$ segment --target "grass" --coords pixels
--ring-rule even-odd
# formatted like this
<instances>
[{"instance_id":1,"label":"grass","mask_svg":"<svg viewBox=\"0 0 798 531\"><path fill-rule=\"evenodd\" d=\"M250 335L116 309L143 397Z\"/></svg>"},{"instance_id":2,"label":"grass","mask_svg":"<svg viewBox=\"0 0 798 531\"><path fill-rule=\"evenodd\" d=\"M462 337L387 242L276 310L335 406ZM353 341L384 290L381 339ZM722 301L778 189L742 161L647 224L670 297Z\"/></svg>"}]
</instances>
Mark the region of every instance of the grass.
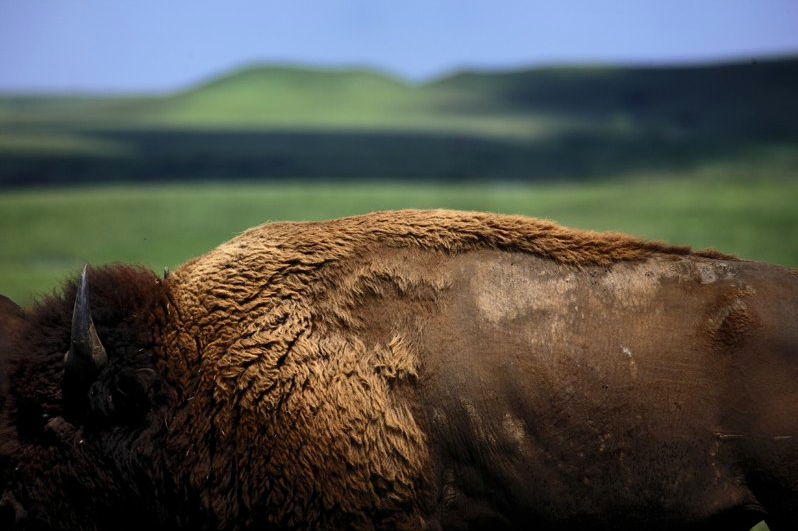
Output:
<instances>
[{"instance_id":1,"label":"grass","mask_svg":"<svg viewBox=\"0 0 798 531\"><path fill-rule=\"evenodd\" d=\"M124 147L107 140L93 138L76 133L52 132L12 133L14 134L0 132L0 156L7 155L33 155L39 157L71 155L85 155L99 157L125 156L129 153Z\"/></svg>"},{"instance_id":2,"label":"grass","mask_svg":"<svg viewBox=\"0 0 798 531\"><path fill-rule=\"evenodd\" d=\"M167 186L120 186L11 192L0 195L0 292L23 304L29 304L36 295L54 290L65 276L75 273L83 263L131 262L144 264L159 272L165 265L173 269L188 258L202 254L253 225L276 220L317 220L387 209L412 208L446 208L514 213L553 219L565 225L588 229L624 231L644 237L702 248L710 247L748 259L762 260L792 267L798 266L798 238L793 237L798 223L798 182L722 183L704 180L639 179L589 184L518 185L300 184L173 185Z\"/></svg>"},{"instance_id":3,"label":"grass","mask_svg":"<svg viewBox=\"0 0 798 531\"><path fill-rule=\"evenodd\" d=\"M798 112L798 58L770 62L695 68L559 68L499 73L463 72L419 87L366 70L326 71L278 67L244 69L178 94L142 97L0 96L0 248L0 292L26 306L87 263L135 262L160 271L203 253L252 226L271 220L315 220L397 208L446 208L527 214L584 229L615 230L793 267L798 266L798 128L793 118ZM162 180L179 181L216 180L217 184L147 185ZM381 184L397 178L421 183L432 179L452 184ZM219 183L231 179L267 180L269 184ZM60 188L9 191L9 187L33 187L44 184ZM369 183L328 184L342 177ZM75 183L95 183L90 187L66 187Z\"/></svg>"},{"instance_id":4,"label":"grass","mask_svg":"<svg viewBox=\"0 0 798 531\"><path fill-rule=\"evenodd\" d=\"M754 182L714 180L700 173L689 180L639 177L633 180L576 185L448 185L302 184L172 185L164 187L127 186L11 192L0 196L0 292L26 306L39 294L55 290L66 275L75 274L83 263L98 264L117 261L142 263L158 271L166 265L172 269L190 257L202 254L251 226L271 220L317 220L386 209L409 208L448 208L524 214L549 218L574 227L623 231L674 243L714 248L750 259L762 260L789 266L798 266L798 238L794 238L798 221L798 180ZM751 531L767 531L767 525L761 522Z\"/></svg>"},{"instance_id":5,"label":"grass","mask_svg":"<svg viewBox=\"0 0 798 531\"><path fill-rule=\"evenodd\" d=\"M370 70L327 70L266 66L244 69L181 92L143 97L0 97L0 187L92 183L246 179L260 180L401 178L410 180L551 182L557 180L588 180L607 176L632 176L658 169L679 173L722 161L731 168L765 150L781 152L780 158L798 161L798 101L798 58L687 68L554 68L498 72L464 72L418 86Z\"/></svg>"}]
</instances>

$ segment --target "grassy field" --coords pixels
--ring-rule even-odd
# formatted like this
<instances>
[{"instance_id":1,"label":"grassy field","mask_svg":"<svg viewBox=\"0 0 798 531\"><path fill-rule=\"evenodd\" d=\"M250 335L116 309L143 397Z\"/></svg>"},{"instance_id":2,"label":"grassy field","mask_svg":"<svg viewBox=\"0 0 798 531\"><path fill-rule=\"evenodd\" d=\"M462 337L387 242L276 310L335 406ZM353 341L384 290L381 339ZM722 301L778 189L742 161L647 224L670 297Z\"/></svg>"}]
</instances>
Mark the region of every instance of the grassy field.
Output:
<instances>
[{"instance_id":1,"label":"grassy field","mask_svg":"<svg viewBox=\"0 0 798 531\"><path fill-rule=\"evenodd\" d=\"M798 183L794 180L750 183L703 180L662 180L653 178L622 182L608 182L583 185L477 185L273 184L128 186L7 192L0 196L0 292L25 305L37 295L54 289L66 275L74 273L85 263L131 262L144 264L159 272L165 265L173 269L188 258L204 253L253 225L275 220L317 220L387 209L412 208L446 208L514 213L552 219L577 228L622 231L649 238L702 248L710 247L745 258L798 267L798 208Z\"/></svg>"},{"instance_id":2,"label":"grassy field","mask_svg":"<svg viewBox=\"0 0 798 531\"><path fill-rule=\"evenodd\" d=\"M266 181L293 179L386 179L529 183L596 180L609 175L630 177L657 169L684 173L721 161L731 166L774 150L797 162L798 138L798 58L771 61L694 67L627 68L566 67L497 72L461 72L419 86L370 70L325 70L264 66L243 69L173 94L123 97L0 96L0 188L97 183L244 179Z\"/></svg>"},{"instance_id":3,"label":"grassy field","mask_svg":"<svg viewBox=\"0 0 798 531\"><path fill-rule=\"evenodd\" d=\"M683 68L553 68L507 72L462 72L419 86L369 70L330 71L269 66L243 69L174 94L120 97L0 95L0 292L26 306L87 263L135 262L159 271L200 255L252 226L276 220L318 220L388 209L443 208L500 212L548 218L576 228L619 231L792 267L798 267L798 57L766 62Z\"/></svg>"}]
</instances>

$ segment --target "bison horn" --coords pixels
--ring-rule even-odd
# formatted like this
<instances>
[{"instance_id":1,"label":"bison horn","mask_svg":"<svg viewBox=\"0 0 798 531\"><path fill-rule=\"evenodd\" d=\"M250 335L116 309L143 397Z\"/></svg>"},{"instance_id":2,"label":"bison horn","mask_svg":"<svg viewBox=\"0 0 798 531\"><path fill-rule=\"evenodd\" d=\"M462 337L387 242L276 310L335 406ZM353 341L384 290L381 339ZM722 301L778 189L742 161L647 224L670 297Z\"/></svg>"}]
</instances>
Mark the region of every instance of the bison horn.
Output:
<instances>
[{"instance_id":1,"label":"bison horn","mask_svg":"<svg viewBox=\"0 0 798 531\"><path fill-rule=\"evenodd\" d=\"M107 356L98 336L90 312L87 267L84 266L80 279L73 311L70 348L65 359L65 380L81 385L91 385L107 362Z\"/></svg>"}]
</instances>

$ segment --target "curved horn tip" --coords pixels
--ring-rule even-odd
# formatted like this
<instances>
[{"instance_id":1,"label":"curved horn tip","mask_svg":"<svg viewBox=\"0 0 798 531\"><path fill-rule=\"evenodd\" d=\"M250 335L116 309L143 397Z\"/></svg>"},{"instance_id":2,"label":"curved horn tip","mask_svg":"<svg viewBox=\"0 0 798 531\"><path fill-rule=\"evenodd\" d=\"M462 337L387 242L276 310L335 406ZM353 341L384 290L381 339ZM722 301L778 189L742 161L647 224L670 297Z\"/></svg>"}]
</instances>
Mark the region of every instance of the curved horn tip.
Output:
<instances>
[{"instance_id":1,"label":"curved horn tip","mask_svg":"<svg viewBox=\"0 0 798 531\"><path fill-rule=\"evenodd\" d=\"M89 300L88 268L86 264L82 271L76 295L73 311L70 349L65 359L66 369L69 378L76 377L81 380L93 379L107 362L107 356L104 348L98 337L91 315Z\"/></svg>"},{"instance_id":2,"label":"curved horn tip","mask_svg":"<svg viewBox=\"0 0 798 531\"><path fill-rule=\"evenodd\" d=\"M75 305L78 306L78 301L85 300L88 305L88 266L89 265L85 264L81 271L77 294L76 295L76 301Z\"/></svg>"}]
</instances>

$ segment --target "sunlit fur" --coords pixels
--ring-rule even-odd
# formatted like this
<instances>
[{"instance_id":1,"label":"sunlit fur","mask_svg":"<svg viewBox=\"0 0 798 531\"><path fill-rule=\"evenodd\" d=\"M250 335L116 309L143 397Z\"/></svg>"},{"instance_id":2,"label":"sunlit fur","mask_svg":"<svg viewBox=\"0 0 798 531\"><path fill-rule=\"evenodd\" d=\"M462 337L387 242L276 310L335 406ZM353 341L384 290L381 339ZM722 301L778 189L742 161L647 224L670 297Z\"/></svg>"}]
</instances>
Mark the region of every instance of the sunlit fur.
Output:
<instances>
[{"instance_id":1,"label":"sunlit fur","mask_svg":"<svg viewBox=\"0 0 798 531\"><path fill-rule=\"evenodd\" d=\"M538 256L571 271L650 259L729 258L711 251L701 253L617 234L576 231L527 217L441 211L403 211L379 213L326 222L267 224L248 231L199 258L187 262L163 281L147 270L118 266L90 269L92 315L110 362L90 391L84 411L63 412L60 400L63 356L68 346L75 281L68 282L62 293L48 297L27 312L24 339L3 356L11 360L9 396L0 421L0 487L12 491L34 521L46 527L65 529L135 529L159 523L176 527L223 530L278 527L370 529L374 527L415 529L435 525L440 494L427 426L416 395L424 367L418 355L418 337L402 322L378 323L379 300L390 299L406 316L435 314L441 294L451 287L446 276L435 272L435 264L447 257L485 249ZM429 271L408 266L408 259L423 255Z\"/></svg>"}]
</instances>

